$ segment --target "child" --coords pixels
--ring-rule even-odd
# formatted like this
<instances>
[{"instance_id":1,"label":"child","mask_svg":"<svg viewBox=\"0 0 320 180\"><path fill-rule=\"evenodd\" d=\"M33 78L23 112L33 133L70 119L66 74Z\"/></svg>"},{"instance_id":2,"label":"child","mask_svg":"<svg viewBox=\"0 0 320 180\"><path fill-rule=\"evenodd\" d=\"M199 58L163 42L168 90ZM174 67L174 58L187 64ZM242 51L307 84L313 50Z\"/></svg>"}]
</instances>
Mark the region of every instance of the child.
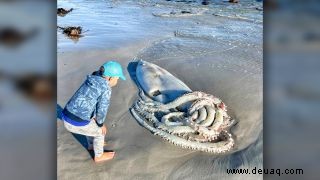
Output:
<instances>
[{"instance_id":1,"label":"child","mask_svg":"<svg viewBox=\"0 0 320 180\"><path fill-rule=\"evenodd\" d=\"M88 149L92 149L92 141L93 139L94 161L96 162L100 162L112 159L116 152L104 152L103 148L104 144L104 138L107 132L107 127L103 124L106 116L110 101L111 93L111 87L115 87L119 78L124 80L126 79L122 71L121 65L118 62L110 61L102 65L99 70L95 72L92 75L88 75L85 81L75 93L66 105L62 113L62 117L64 121L64 125L68 131L73 133L80 134L87 136L88 144Z\"/></svg>"}]
</instances>

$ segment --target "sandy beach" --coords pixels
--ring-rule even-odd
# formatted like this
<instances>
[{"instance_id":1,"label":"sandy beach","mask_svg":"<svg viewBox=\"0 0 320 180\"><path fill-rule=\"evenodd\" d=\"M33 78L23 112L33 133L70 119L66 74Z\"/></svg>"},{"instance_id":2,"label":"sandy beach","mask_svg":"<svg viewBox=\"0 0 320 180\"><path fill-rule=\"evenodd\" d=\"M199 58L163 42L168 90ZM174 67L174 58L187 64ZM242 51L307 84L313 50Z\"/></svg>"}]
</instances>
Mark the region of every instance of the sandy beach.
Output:
<instances>
[{"instance_id":1,"label":"sandy beach","mask_svg":"<svg viewBox=\"0 0 320 180\"><path fill-rule=\"evenodd\" d=\"M57 88L57 101L58 115L69 99L82 83L87 75L98 69L101 64L108 60L117 60L125 69L126 81L119 81L119 85L113 88L111 102L105 123L109 129L105 140L109 144L105 147L116 152L115 158L108 162L96 165L90 154L83 145L83 137L71 134L64 128L62 120L57 118L57 167L58 179L210 179L262 179L262 175L231 175L226 172L226 168L263 168L262 138L263 122L262 118L263 98L263 63L262 12L256 8L262 6L262 2L246 1L233 5L228 3L216 2L204 7L199 1L191 3L159 1L112 1L108 2L82 1L73 2L60 0L57 7L74 8L76 9L64 17L58 17L58 26L82 26L87 32L76 42L70 39L58 31ZM127 68L129 63L141 59L155 64L167 70L181 80L193 90L197 90L212 94L222 99L228 107L228 113L239 122L231 130L235 137L236 146L233 150L225 155L216 155L179 148L155 136L138 124L130 113L129 109L138 96L138 90L136 84L130 78Z\"/></svg>"}]
</instances>

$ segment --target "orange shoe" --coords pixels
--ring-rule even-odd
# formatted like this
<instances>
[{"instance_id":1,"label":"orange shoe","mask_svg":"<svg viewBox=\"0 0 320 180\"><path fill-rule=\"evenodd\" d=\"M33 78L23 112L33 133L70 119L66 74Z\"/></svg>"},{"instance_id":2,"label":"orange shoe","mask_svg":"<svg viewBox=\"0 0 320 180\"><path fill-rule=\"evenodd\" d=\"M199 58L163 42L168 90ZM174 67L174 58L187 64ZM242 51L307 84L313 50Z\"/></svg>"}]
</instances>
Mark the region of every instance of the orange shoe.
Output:
<instances>
[{"instance_id":1,"label":"orange shoe","mask_svg":"<svg viewBox=\"0 0 320 180\"><path fill-rule=\"evenodd\" d=\"M115 154L115 152L105 152L99 157L95 157L94 160L96 163L102 162L113 159Z\"/></svg>"}]
</instances>

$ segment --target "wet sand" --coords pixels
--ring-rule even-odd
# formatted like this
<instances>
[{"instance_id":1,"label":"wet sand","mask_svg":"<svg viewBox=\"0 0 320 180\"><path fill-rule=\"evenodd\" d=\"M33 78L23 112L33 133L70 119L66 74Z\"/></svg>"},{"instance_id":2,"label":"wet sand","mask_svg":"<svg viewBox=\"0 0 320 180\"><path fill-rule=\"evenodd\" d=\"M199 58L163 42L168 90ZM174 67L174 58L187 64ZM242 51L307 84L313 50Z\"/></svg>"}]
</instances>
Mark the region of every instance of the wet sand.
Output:
<instances>
[{"instance_id":1,"label":"wet sand","mask_svg":"<svg viewBox=\"0 0 320 180\"><path fill-rule=\"evenodd\" d=\"M131 61L142 59L156 64L167 70L187 84L193 90L200 90L220 97L228 107L229 114L240 122L232 129L236 142L236 148L227 155L217 156L211 154L182 149L164 141L139 125L129 112L129 108L137 97L137 88L135 84L130 78L128 71L125 71L126 81L119 81L118 86L113 88L111 102L105 123L109 131L106 137L107 148L116 151L115 159L98 165L94 163L90 154L77 139L82 140L80 136L74 136L65 129L61 120L57 119L57 137L58 179L65 179L205 179L221 178L236 179L262 179L262 175L227 175L226 168L262 168L262 25L258 22L250 22L232 18L214 16L210 13L195 16L171 17L155 17L151 13L165 6L158 7L144 4L143 9L136 8L139 12L144 11L149 19L146 27L140 27L140 30L147 30L148 26L154 24L161 28L155 28L150 32L143 35L139 33L125 41L124 36L115 47L111 46L115 41L106 42L106 47L93 48L87 38L89 44L87 48L79 47L75 44L71 44L65 49L63 44L59 50L57 63L58 75L58 95L57 104L62 108L84 80L86 75L91 73L107 60L114 59L118 61L126 68ZM116 30L113 35L117 37Z\"/></svg>"}]
</instances>

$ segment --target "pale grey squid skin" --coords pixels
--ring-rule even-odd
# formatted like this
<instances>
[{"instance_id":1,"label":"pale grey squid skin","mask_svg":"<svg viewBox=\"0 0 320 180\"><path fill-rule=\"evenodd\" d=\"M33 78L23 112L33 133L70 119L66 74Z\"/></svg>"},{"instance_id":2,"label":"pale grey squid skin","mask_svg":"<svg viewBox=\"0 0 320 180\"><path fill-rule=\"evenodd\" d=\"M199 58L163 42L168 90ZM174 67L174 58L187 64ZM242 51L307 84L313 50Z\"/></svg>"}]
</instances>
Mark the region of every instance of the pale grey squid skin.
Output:
<instances>
[{"instance_id":1,"label":"pale grey squid skin","mask_svg":"<svg viewBox=\"0 0 320 180\"><path fill-rule=\"evenodd\" d=\"M211 153L218 154L227 152L233 149L234 145L234 140L232 134L228 131L235 121L227 114L227 107L218 97L198 91L193 92L189 87L170 73L157 65L145 61L139 60L136 70L136 77L140 93L138 98L130 110L132 114L138 123L156 135L178 146L185 148Z\"/></svg>"}]
</instances>

